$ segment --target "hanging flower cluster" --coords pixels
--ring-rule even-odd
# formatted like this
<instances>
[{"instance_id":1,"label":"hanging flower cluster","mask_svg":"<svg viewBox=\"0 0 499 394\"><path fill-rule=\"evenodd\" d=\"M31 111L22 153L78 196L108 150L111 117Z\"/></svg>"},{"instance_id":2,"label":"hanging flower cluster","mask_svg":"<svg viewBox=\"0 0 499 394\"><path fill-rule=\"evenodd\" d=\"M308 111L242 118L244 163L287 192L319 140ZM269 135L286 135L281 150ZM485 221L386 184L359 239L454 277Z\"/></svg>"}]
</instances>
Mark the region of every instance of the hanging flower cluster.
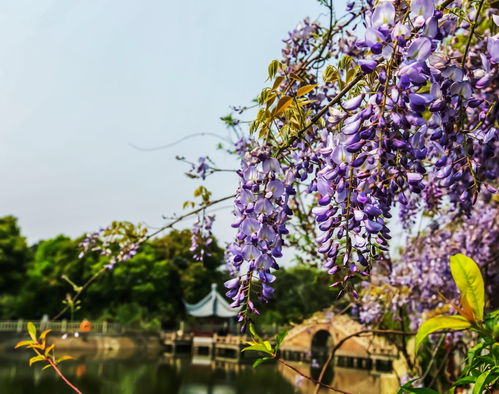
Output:
<instances>
[{"instance_id":1,"label":"hanging flower cluster","mask_svg":"<svg viewBox=\"0 0 499 394\"><path fill-rule=\"evenodd\" d=\"M136 226L128 222L113 222L110 226L103 228L95 232L87 234L85 238L79 243L80 250L79 259L90 253L96 252L103 256L108 256L109 262L104 266L108 269L113 269L116 264L122 262L126 261L136 255L140 246L147 240L148 229L142 226Z\"/></svg>"},{"instance_id":2,"label":"hanging flower cluster","mask_svg":"<svg viewBox=\"0 0 499 394\"><path fill-rule=\"evenodd\" d=\"M431 230L425 235L412 240L404 250L400 258L392 264L392 268L388 275L380 270L379 274L373 274L373 284L367 284L359 305L359 318L366 324L377 324L386 312L392 312L396 317L402 308L410 319L411 329L416 330L424 318L425 313L450 307L446 300L459 304L459 292L452 279L449 264L449 255L465 252L479 264L487 285L488 299L497 304L495 294L499 285L499 262L497 258L499 251L499 203L491 201L487 203L481 202L476 205L468 218L464 218L460 224L452 222L440 230Z\"/></svg>"},{"instance_id":3,"label":"hanging flower cluster","mask_svg":"<svg viewBox=\"0 0 499 394\"><path fill-rule=\"evenodd\" d=\"M191 229L191 244L190 251L194 253L194 259L198 261L203 261L205 255L210 256L208 249L209 245L211 245L213 241L212 227L215 219L215 215L208 215L203 212L203 214L197 218L193 225Z\"/></svg>"},{"instance_id":4,"label":"hanging flower cluster","mask_svg":"<svg viewBox=\"0 0 499 394\"><path fill-rule=\"evenodd\" d=\"M285 39L284 59L268 66L272 87L264 89L259 98L260 109L250 129L262 142L243 158L240 173L241 180L235 203L237 237L229 250L236 277L226 284L235 306L244 303L249 306L242 311L252 311L250 295L253 278L263 285L262 297L267 300L272 294L270 269L278 267L275 260L286 240L286 223L294 213L301 217L290 196L302 184L309 194L307 201L321 233L315 239L323 266L333 277L333 285L354 292L353 283L368 276L374 262L385 259L391 237L388 222L396 205L406 227L411 227L421 207L436 215L446 203L454 216L469 214L480 193L496 193L498 140L497 125L497 67L499 55L499 36L495 35L497 16L484 1L467 2L464 8L461 1L414 0L410 2L385 0L369 3L370 7L356 7L353 2L347 6L348 14L324 29L318 23L306 21ZM361 38L346 32L348 27L361 22L366 26ZM323 69L323 82L318 75L318 69ZM327 64L333 58L339 59L335 65Z\"/></svg>"},{"instance_id":5,"label":"hanging flower cluster","mask_svg":"<svg viewBox=\"0 0 499 394\"><path fill-rule=\"evenodd\" d=\"M260 294L262 300L266 301L271 297L274 291L270 284L275 280L275 276L271 274L271 269L279 269L276 258L282 257L283 236L289 233L286 224L292 212L288 204L290 196L296 193L292 186L294 179L294 173L281 168L279 161L271 157L268 148L264 146L258 146L246 153L242 161L242 167L238 174L240 178L240 183L235 201L236 219L232 226L238 229L236 240L228 246L228 257L236 277L225 283L228 290L227 295L233 299L231 306L238 307L244 303L249 311L258 313L249 297L251 289L251 283L254 276L260 280L262 287Z\"/></svg>"}]
</instances>

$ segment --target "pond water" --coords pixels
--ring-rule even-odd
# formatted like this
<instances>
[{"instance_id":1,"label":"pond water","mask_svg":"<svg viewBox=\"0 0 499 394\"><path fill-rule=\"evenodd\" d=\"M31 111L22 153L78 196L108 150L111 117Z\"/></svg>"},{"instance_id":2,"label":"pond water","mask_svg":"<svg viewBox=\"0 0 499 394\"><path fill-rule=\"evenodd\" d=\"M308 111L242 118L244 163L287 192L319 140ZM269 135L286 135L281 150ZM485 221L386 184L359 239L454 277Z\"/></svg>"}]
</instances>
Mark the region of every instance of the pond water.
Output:
<instances>
[{"instance_id":1,"label":"pond water","mask_svg":"<svg viewBox=\"0 0 499 394\"><path fill-rule=\"evenodd\" d=\"M204 359L193 360L189 357L173 358L158 354L120 354L109 355L79 354L76 360L65 361L62 365L63 372L69 380L85 394L212 394L272 394L305 393L313 392L313 385L303 379L298 378L295 372L276 364L264 365L254 369L250 366ZM41 371L41 363L30 368L27 363L30 353L19 352L0 353L0 394L64 394L75 393L59 379L53 370ZM385 385L383 375L378 375L365 371L341 368L336 368L334 372L329 370L326 377L328 383L351 393L389 393L393 391ZM294 366L310 376L318 375L318 370L305 363L295 363Z\"/></svg>"}]
</instances>

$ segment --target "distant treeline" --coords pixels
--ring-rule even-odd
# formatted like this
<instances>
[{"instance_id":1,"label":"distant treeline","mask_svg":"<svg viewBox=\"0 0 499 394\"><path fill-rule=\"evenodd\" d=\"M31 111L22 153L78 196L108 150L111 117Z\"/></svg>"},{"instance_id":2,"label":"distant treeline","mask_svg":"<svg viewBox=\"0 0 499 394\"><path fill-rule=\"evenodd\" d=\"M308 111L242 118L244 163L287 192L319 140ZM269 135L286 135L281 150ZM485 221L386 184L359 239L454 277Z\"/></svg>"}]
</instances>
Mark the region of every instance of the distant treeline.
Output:
<instances>
[{"instance_id":1,"label":"distant treeline","mask_svg":"<svg viewBox=\"0 0 499 394\"><path fill-rule=\"evenodd\" d=\"M195 261L190 250L191 234L189 230L174 230L163 237L154 239L143 245L137 255L106 273L88 287L81 296L80 309L74 312L74 319L106 320L152 327L174 328L186 317L182 300L197 302L210 291L211 283L217 283L220 292L224 292L223 284L228 278L228 273L224 270L223 251L214 240L202 262ZM22 235L15 217L7 216L0 219L0 319L41 319L43 315L54 316L64 307L63 301L68 293L73 293L72 285L61 277L66 276L78 287L107 263L107 257L96 254L79 258L79 244L83 238L72 239L63 235L29 246ZM277 271L276 291L278 296L266 308L266 314L259 323L267 325L285 325L292 321L299 321L316 311L331 305L337 293L328 286L330 279L326 273L304 265L298 265L289 269ZM68 312L63 318L71 319Z\"/></svg>"}]
</instances>

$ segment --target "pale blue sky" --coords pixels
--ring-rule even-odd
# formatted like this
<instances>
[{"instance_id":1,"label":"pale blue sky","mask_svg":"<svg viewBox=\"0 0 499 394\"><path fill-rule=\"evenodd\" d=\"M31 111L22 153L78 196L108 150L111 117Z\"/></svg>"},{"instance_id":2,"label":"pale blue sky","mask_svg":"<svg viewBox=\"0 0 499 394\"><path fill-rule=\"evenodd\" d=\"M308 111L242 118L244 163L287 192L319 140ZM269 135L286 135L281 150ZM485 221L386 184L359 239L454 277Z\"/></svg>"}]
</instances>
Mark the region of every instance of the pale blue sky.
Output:
<instances>
[{"instance_id":1,"label":"pale blue sky","mask_svg":"<svg viewBox=\"0 0 499 394\"><path fill-rule=\"evenodd\" d=\"M130 143L146 147L163 145L194 132L226 133L219 117L229 112L228 105L246 105L264 85L267 63L279 57L283 37L306 15L316 19L323 10L315 0L216 0L210 1L126 0L17 0L0 3L0 178L2 189L0 196L0 215L13 214L19 218L23 232L32 242L62 233L74 236L96 229L114 220L128 220L158 226L164 222L160 216L180 212L183 201L190 198L194 184L182 175L186 167L173 158L177 154L192 158L208 154L224 167L234 167L229 158L213 149L218 140L207 137L188 141L166 150L143 152L130 147ZM236 178L221 173L208 182L216 197L233 193ZM215 229L216 235L224 241L230 238L230 210L218 212L220 220ZM337 6L340 13L345 6L342 0Z\"/></svg>"}]
</instances>

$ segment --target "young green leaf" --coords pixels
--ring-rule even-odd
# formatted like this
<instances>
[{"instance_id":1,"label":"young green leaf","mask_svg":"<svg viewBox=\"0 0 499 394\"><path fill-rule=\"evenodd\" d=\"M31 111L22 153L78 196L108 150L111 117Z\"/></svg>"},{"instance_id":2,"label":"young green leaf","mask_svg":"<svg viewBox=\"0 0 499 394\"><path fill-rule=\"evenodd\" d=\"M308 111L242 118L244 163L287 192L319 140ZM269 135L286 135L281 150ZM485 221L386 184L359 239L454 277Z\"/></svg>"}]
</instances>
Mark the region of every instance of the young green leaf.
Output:
<instances>
[{"instance_id":1,"label":"young green leaf","mask_svg":"<svg viewBox=\"0 0 499 394\"><path fill-rule=\"evenodd\" d=\"M23 346L29 345L33 343L33 341L27 340L23 341L21 341L16 344L15 347L16 349Z\"/></svg>"},{"instance_id":2,"label":"young green leaf","mask_svg":"<svg viewBox=\"0 0 499 394\"><path fill-rule=\"evenodd\" d=\"M439 394L438 392L432 389L426 388L419 388L405 387L401 387L401 388L398 393L400 394L404 393L413 394Z\"/></svg>"},{"instance_id":3,"label":"young green leaf","mask_svg":"<svg viewBox=\"0 0 499 394\"><path fill-rule=\"evenodd\" d=\"M448 329L453 330L460 330L465 329L471 327L471 323L463 317L458 315L452 316L438 316L430 319L426 321L420 326L416 336L415 343L416 353L421 343L427 336L436 331Z\"/></svg>"},{"instance_id":4,"label":"young green leaf","mask_svg":"<svg viewBox=\"0 0 499 394\"><path fill-rule=\"evenodd\" d=\"M272 357L261 357L263 358L259 358L253 363L252 367L255 368L264 362L270 359L272 359Z\"/></svg>"},{"instance_id":5,"label":"young green leaf","mask_svg":"<svg viewBox=\"0 0 499 394\"><path fill-rule=\"evenodd\" d=\"M43 341L48 333L52 331L53 330L47 329L49 330L45 330L40 334L39 339Z\"/></svg>"},{"instance_id":6,"label":"young green leaf","mask_svg":"<svg viewBox=\"0 0 499 394\"><path fill-rule=\"evenodd\" d=\"M250 332L255 339L260 343L263 341L261 337L257 334L252 323L251 324L250 322L249 327Z\"/></svg>"},{"instance_id":7,"label":"young green leaf","mask_svg":"<svg viewBox=\"0 0 499 394\"><path fill-rule=\"evenodd\" d=\"M275 340L276 344L275 349L277 351L279 349L282 342L287 335L289 333L285 330L276 335L276 339Z\"/></svg>"},{"instance_id":8,"label":"young green leaf","mask_svg":"<svg viewBox=\"0 0 499 394\"><path fill-rule=\"evenodd\" d=\"M483 321L484 301L484 282L480 271L476 263L470 258L462 254L456 254L450 258L450 264L451 272L455 282L461 293L461 302L466 312L471 312L472 315L475 321Z\"/></svg>"},{"instance_id":9,"label":"young green leaf","mask_svg":"<svg viewBox=\"0 0 499 394\"><path fill-rule=\"evenodd\" d=\"M281 64L278 60L274 60L269 64L268 69L268 80L272 80L281 66Z\"/></svg>"},{"instance_id":10,"label":"young green leaf","mask_svg":"<svg viewBox=\"0 0 499 394\"><path fill-rule=\"evenodd\" d=\"M49 346L45 349L44 355L45 353L45 356L48 356L50 352L51 351L55 348L55 344L53 344Z\"/></svg>"},{"instance_id":11,"label":"young green leaf","mask_svg":"<svg viewBox=\"0 0 499 394\"><path fill-rule=\"evenodd\" d=\"M28 322L27 325L27 330L30 336L34 342L37 342L36 331L36 327L32 322Z\"/></svg>"},{"instance_id":12,"label":"young green leaf","mask_svg":"<svg viewBox=\"0 0 499 394\"><path fill-rule=\"evenodd\" d=\"M458 386L467 384L474 383L476 379L476 377L474 376L467 376L457 380L454 384L454 386Z\"/></svg>"},{"instance_id":13,"label":"young green leaf","mask_svg":"<svg viewBox=\"0 0 499 394\"><path fill-rule=\"evenodd\" d=\"M56 362L57 364L63 361L68 360L73 360L74 358L74 357L66 355L63 356L62 355L59 359L58 358Z\"/></svg>"},{"instance_id":14,"label":"young green leaf","mask_svg":"<svg viewBox=\"0 0 499 394\"><path fill-rule=\"evenodd\" d=\"M271 349L270 350L263 344L254 344L256 345L251 345L247 347L242 349L242 351L249 351L247 350L260 351L268 354L272 354Z\"/></svg>"},{"instance_id":15,"label":"young green leaf","mask_svg":"<svg viewBox=\"0 0 499 394\"><path fill-rule=\"evenodd\" d=\"M312 84L314 85L307 85L303 86L298 89L296 97L300 97L307 94L308 93L318 86L317 84Z\"/></svg>"},{"instance_id":16,"label":"young green leaf","mask_svg":"<svg viewBox=\"0 0 499 394\"><path fill-rule=\"evenodd\" d=\"M475 386L474 384L472 393L475 394L480 394L484 392L484 388L488 382L490 374L491 374L492 370L487 370L478 376L476 379Z\"/></svg>"},{"instance_id":17,"label":"young green leaf","mask_svg":"<svg viewBox=\"0 0 499 394\"><path fill-rule=\"evenodd\" d=\"M275 80L273 85L271 89L273 91L277 89L280 86L284 79L284 77L280 76L278 76Z\"/></svg>"},{"instance_id":18,"label":"young green leaf","mask_svg":"<svg viewBox=\"0 0 499 394\"><path fill-rule=\"evenodd\" d=\"M276 116L280 115L283 112L291 105L292 101L292 97L286 96L284 96L280 98L274 110L274 111L273 115Z\"/></svg>"},{"instance_id":19,"label":"young green leaf","mask_svg":"<svg viewBox=\"0 0 499 394\"><path fill-rule=\"evenodd\" d=\"M29 362L29 366L33 366L31 365L37 362L45 360L44 356L42 355L37 355L39 356L35 356L31 358L30 358Z\"/></svg>"}]
</instances>

